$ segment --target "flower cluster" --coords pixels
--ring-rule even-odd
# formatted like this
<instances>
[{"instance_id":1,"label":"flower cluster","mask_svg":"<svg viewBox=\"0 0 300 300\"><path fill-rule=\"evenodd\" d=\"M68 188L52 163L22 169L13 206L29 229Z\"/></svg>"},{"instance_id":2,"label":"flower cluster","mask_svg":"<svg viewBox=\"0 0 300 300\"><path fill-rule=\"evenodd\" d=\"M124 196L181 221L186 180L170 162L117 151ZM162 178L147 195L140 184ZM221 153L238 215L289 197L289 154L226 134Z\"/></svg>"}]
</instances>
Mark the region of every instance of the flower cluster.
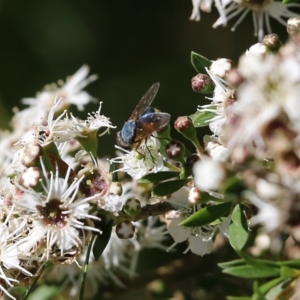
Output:
<instances>
[{"instance_id":1,"label":"flower cluster","mask_svg":"<svg viewBox=\"0 0 300 300\"><path fill-rule=\"evenodd\" d=\"M65 286L69 297L83 296L84 286L88 287L85 296L89 299L96 295L99 283L125 287L124 277L135 278L139 256L144 248L156 248L166 251L173 250L178 243L187 242L185 253L190 252L202 256L218 249L228 240L231 247L240 255L241 259L219 265L229 274L253 279L275 277L267 286L277 298L288 289L290 294L296 297L299 289L299 263L300 217L300 122L300 19L292 18L286 23L290 39L283 45L276 34L266 35L260 43L254 45L241 56L237 64L228 59L222 58L212 61L196 53L192 52L192 64L198 74L192 78L192 90L207 95L208 104L200 105L194 114L177 118L173 126L183 140L173 140L169 114L154 109L151 105L159 87L158 83L153 84L137 105L129 119L117 134L117 157L104 160L97 157L98 138L115 128L107 117L101 114L101 102L97 111L88 113L85 120L78 119L75 112L70 112L72 103L81 111L87 103L96 100L82 89L97 77L88 75L88 68L84 66L63 84L47 86L36 98L23 100L30 107L16 112L12 120L12 132L1 131L0 216L0 295L16 300L13 287L20 285L29 285L44 272L43 279ZM243 16L252 8L255 22L261 26L263 16L268 24L268 16L278 16L277 9L290 7L275 1L256 3L239 1L225 2L215 0L221 16L216 24L222 24L243 10ZM265 252L270 256L280 254L292 262L271 262L257 258ZM212 3L194 1L193 19L199 19L199 7L208 12ZM208 127L212 134L199 141L197 130L201 127ZM254 296L266 294L266 286L255 287ZM287 17L293 14L282 9L282 15ZM260 37L263 28L258 27ZM175 241L171 244L169 236Z\"/></svg>"},{"instance_id":2,"label":"flower cluster","mask_svg":"<svg viewBox=\"0 0 300 300\"><path fill-rule=\"evenodd\" d=\"M221 26L226 26L228 21L237 16L241 15L230 30L235 31L236 27L240 24L247 15L251 12L254 26L254 35L257 36L260 42L264 36L264 27L266 27L269 34L272 33L270 22L270 17L275 19L281 24L285 26L287 25L286 20L288 18L295 17L299 17L299 14L290 10L289 8L299 8L300 4L291 2L291 3L286 2L286 3L274 0L249 1L243 0L192 0L193 9L190 18L191 20L200 21L200 10L210 13L213 2L214 3L220 15L216 22L213 25L214 28Z\"/></svg>"},{"instance_id":3,"label":"flower cluster","mask_svg":"<svg viewBox=\"0 0 300 300\"><path fill-rule=\"evenodd\" d=\"M209 78L214 84L213 96L211 104L200 106L198 115L212 114L208 122L214 136L204 139L206 156L194 166L195 185L201 190L208 191L221 191L226 194L226 186L230 177L234 176L243 186L239 201L245 202L246 206L253 205L258 208L258 214L248 213L251 217L248 222L252 226L262 224L265 231L280 234L290 234L298 241L300 224L296 219L300 212L297 203L299 199L299 165L300 158L298 145L300 136L299 124L300 64L297 41L298 33L294 33L286 44L282 45L275 35L266 36L262 42L251 47L240 59L236 68L229 60L221 59L211 62L206 71ZM276 240L273 250L278 252L283 245ZM291 19L288 24L294 24L296 19ZM196 79L192 79L193 88Z\"/></svg>"},{"instance_id":4,"label":"flower cluster","mask_svg":"<svg viewBox=\"0 0 300 300\"><path fill-rule=\"evenodd\" d=\"M83 66L78 72L59 87L55 85L46 88L33 99L24 99L24 103L31 105L22 111L17 111L12 120L12 132L5 131L1 133L2 152L0 185L1 227L0 294L16 300L11 288L24 283L24 277L30 285L35 275L40 275L45 263L53 266L44 276L50 280L72 287L69 295L78 295L81 279L82 267L85 263L85 256L90 255L89 283L93 286L89 289L91 295L96 294L99 281L103 284L113 282L119 286L125 286L114 273L122 272L130 277L134 277L138 254L145 247L157 247L165 249L161 242L165 240L165 224L160 227L154 226L157 222L157 217L145 224L134 219L141 209L140 203L149 203L148 189L139 191L135 181L121 183L113 181L113 174L109 173L110 163L96 158L98 137L108 132L113 126L108 118L101 114L101 102L98 110L88 114L86 120L77 119L69 110L71 104L75 104L81 110L88 102L96 100L81 89L94 80L96 76L87 77L89 67ZM129 153L127 158L114 158L111 162L128 162L133 164L130 169L133 174L153 170L157 164L158 171L163 167L162 157L155 143L156 139L150 138L147 144L142 144L136 152L143 157L140 164L129 158L134 156ZM100 258L87 252L88 246L99 243L95 237L100 237L111 232L111 236ZM131 215L124 212L123 208L129 206ZM141 238L141 232L147 231L147 237ZM124 267L131 263L131 268Z\"/></svg>"}]
</instances>

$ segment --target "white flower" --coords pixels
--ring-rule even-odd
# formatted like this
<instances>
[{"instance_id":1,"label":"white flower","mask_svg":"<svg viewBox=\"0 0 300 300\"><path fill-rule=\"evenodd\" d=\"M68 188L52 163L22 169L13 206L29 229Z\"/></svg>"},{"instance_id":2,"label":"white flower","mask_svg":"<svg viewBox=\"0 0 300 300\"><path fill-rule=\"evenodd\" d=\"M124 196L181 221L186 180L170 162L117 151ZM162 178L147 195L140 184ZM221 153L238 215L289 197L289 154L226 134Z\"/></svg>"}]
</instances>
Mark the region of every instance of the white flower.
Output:
<instances>
[{"instance_id":1,"label":"white flower","mask_svg":"<svg viewBox=\"0 0 300 300\"><path fill-rule=\"evenodd\" d=\"M218 0L216 4L218 8L220 15L219 19L214 23L213 28L222 25L227 25L227 22L236 16L240 14L242 15L231 29L234 32L236 28L242 21L251 10L252 14L254 26L254 33L258 38L259 42L263 39L264 35L264 24L266 26L268 33L272 33L270 22L270 17L274 18L280 23L286 27L287 23L283 18L299 17L299 14L292 12L287 8L296 7L300 7L300 4L296 3L292 3L286 4L282 2L274 0L263 0L260 2L256 1L238 0L226 1ZM230 4L227 6L228 2Z\"/></svg>"},{"instance_id":2,"label":"white flower","mask_svg":"<svg viewBox=\"0 0 300 300\"><path fill-rule=\"evenodd\" d=\"M267 51L267 47L263 44L261 43L257 43L253 45L246 51L246 53L244 54L249 55L265 55Z\"/></svg>"},{"instance_id":3,"label":"white flower","mask_svg":"<svg viewBox=\"0 0 300 300\"><path fill-rule=\"evenodd\" d=\"M211 6L213 2L213 0L192 0L193 8L192 15L191 13L190 20L200 21L200 10L204 11L205 12L210 12L211 10Z\"/></svg>"},{"instance_id":4,"label":"white flower","mask_svg":"<svg viewBox=\"0 0 300 300\"><path fill-rule=\"evenodd\" d=\"M190 250L194 253L202 256L211 252L213 247L213 241L212 239L214 235L214 230L205 229L200 227L191 227L193 228L178 225L187 217L186 213L187 213L185 208L178 211L171 211L166 214L167 224L167 228L169 233L172 237L174 239L175 243L169 247L167 251L171 249L177 244L187 240L189 244L188 248L186 249L184 253L188 252Z\"/></svg>"},{"instance_id":5,"label":"white flower","mask_svg":"<svg viewBox=\"0 0 300 300\"><path fill-rule=\"evenodd\" d=\"M214 117L207 121L209 123L209 127L215 136L221 136L224 124L226 123L226 111L230 105L227 104L226 110L225 107L228 99L233 98L234 91L227 83L224 79L218 75L224 75L232 66L227 64L227 59L220 59L220 63L217 61L211 65L213 66L212 70L206 68L206 71L214 83L215 85L214 93L212 98L207 98L212 100L212 104L204 105L200 106L198 110L201 112L211 112L215 114Z\"/></svg>"},{"instance_id":6,"label":"white flower","mask_svg":"<svg viewBox=\"0 0 300 300\"><path fill-rule=\"evenodd\" d=\"M211 137L205 136L204 138L205 146L205 150L208 154L213 160L218 161L225 162L229 156L229 152L227 148L220 144L216 141L214 141Z\"/></svg>"},{"instance_id":7,"label":"white flower","mask_svg":"<svg viewBox=\"0 0 300 300\"><path fill-rule=\"evenodd\" d=\"M253 226L259 224L263 225L265 232L271 232L278 228L281 223L281 213L279 209L275 206L260 199L254 194L249 192L245 192L245 196L250 202L256 206L259 210L258 214L254 216L250 219L250 225Z\"/></svg>"},{"instance_id":8,"label":"white flower","mask_svg":"<svg viewBox=\"0 0 300 300\"><path fill-rule=\"evenodd\" d=\"M175 242L166 250L170 251L173 247L182 242L187 241L189 245L188 246L184 253L188 252L189 250L194 253L202 256L211 252L213 247L213 239L216 229L217 228L209 225L200 227L191 227L179 226L179 224L199 209L202 209L201 205L190 205L188 202L188 188L181 188L180 190L173 194L169 200L168 200L176 210L172 210L166 213L165 217L166 219L168 233L171 235Z\"/></svg>"},{"instance_id":9,"label":"white flower","mask_svg":"<svg viewBox=\"0 0 300 300\"><path fill-rule=\"evenodd\" d=\"M69 185L71 169L70 165L65 175L65 179L61 178L57 168L54 175L52 171L49 178L41 159L41 164L44 176L44 183L42 183L44 192L40 193L33 190L23 190L22 199L15 203L35 220L35 225L32 229L35 233L30 232L27 237L23 239L23 245L18 246L24 250L33 238L36 242L43 237L46 243L46 259L48 259L53 247L57 246L60 250L61 257L65 252L73 247L79 247L82 243L82 238L84 238L84 230L100 231L84 223L84 219L88 218L98 220L98 218L89 214L89 201L97 196L86 198L78 198L78 192L80 183L84 177L75 180Z\"/></svg>"},{"instance_id":10,"label":"white flower","mask_svg":"<svg viewBox=\"0 0 300 300\"><path fill-rule=\"evenodd\" d=\"M261 178L257 180L256 184L256 188L258 196L263 198L266 199L275 199L282 195L283 193L282 187L280 185L273 182L268 181L264 179Z\"/></svg>"},{"instance_id":11,"label":"white flower","mask_svg":"<svg viewBox=\"0 0 300 300\"><path fill-rule=\"evenodd\" d=\"M75 138L78 136L82 136L76 126L74 126L74 121L69 119L67 115L67 111L65 111L55 118L55 114L57 111L62 99L55 99L54 103L50 110L46 121L46 125L35 125L36 133L36 138L40 143L44 145L52 142L61 143L65 143L65 142Z\"/></svg>"},{"instance_id":12,"label":"white flower","mask_svg":"<svg viewBox=\"0 0 300 300\"><path fill-rule=\"evenodd\" d=\"M112 213L116 215L122 210L123 206L126 201L124 197L119 196L117 195L111 194L97 200L97 206L105 211Z\"/></svg>"},{"instance_id":13,"label":"white flower","mask_svg":"<svg viewBox=\"0 0 300 300\"><path fill-rule=\"evenodd\" d=\"M63 100L60 104L60 110L64 108L64 107L68 107L72 104L77 106L78 110L83 110L84 106L95 99L86 92L81 90L86 86L97 79L97 75L93 75L88 77L89 68L87 65L83 65L75 74L67 79L66 83L60 82L60 87L55 84L47 85L44 90L38 94L36 98L25 98L21 101L25 104L33 106L38 106L44 109L49 111L52 105L53 99L57 98L61 98Z\"/></svg>"},{"instance_id":14,"label":"white flower","mask_svg":"<svg viewBox=\"0 0 300 300\"><path fill-rule=\"evenodd\" d=\"M0 287L0 291L7 295L10 299L16 299L11 295L10 295L6 288L12 287L14 283L19 282L13 278L9 278L6 271L11 269L13 270L17 270L28 276L32 276L31 273L21 266L21 263L18 254L17 245L16 243L19 238L18 234L18 228L10 232L10 228L9 224L11 215L14 211L14 205L12 207L5 220L5 221L0 223L0 276L1 282ZM13 272L10 273L13 274Z\"/></svg>"},{"instance_id":15,"label":"white flower","mask_svg":"<svg viewBox=\"0 0 300 300\"><path fill-rule=\"evenodd\" d=\"M125 172L133 178L137 180L146 174L150 172L155 173L161 171L163 167L163 157L159 151L160 144L158 140L154 137L149 137L146 141L142 143L138 149L134 149L130 151L124 149L120 147L116 146L116 148L121 150L125 152L124 156L120 156L110 160L111 163L122 163L123 167L115 171L121 171Z\"/></svg>"},{"instance_id":16,"label":"white flower","mask_svg":"<svg viewBox=\"0 0 300 300\"><path fill-rule=\"evenodd\" d=\"M71 114L72 119L74 123L73 127L74 126L79 134L79 136L85 136L88 132L97 131L101 128L104 127L106 128L104 132L99 135L103 135L108 132L109 132L109 128L116 128L111 123L108 118L100 114L102 103L103 102L100 102L98 110L94 112L90 113L88 113L88 117L87 120L83 121L77 119Z\"/></svg>"},{"instance_id":17,"label":"white flower","mask_svg":"<svg viewBox=\"0 0 300 300\"><path fill-rule=\"evenodd\" d=\"M209 68L210 72L215 76L217 76L221 78L224 78L227 72L231 70L233 65L233 63L228 59L224 58L220 58L215 61L213 61Z\"/></svg>"},{"instance_id":18,"label":"white flower","mask_svg":"<svg viewBox=\"0 0 300 300\"><path fill-rule=\"evenodd\" d=\"M208 158L204 157L203 159L195 163L195 164L193 168L194 178L194 182L196 187L203 191L217 190L223 182L225 178L226 175L225 170L220 162L212 160Z\"/></svg>"},{"instance_id":19,"label":"white flower","mask_svg":"<svg viewBox=\"0 0 300 300\"><path fill-rule=\"evenodd\" d=\"M288 57L283 59L275 55L270 54L264 57L262 56L245 55L241 57L238 68L238 72L246 79L237 89L237 100L232 109L232 113L238 117L239 123L234 125L228 133L228 142L226 146L230 149L234 149L236 146L245 147L251 150L255 147L261 150L265 148L263 133L264 128L274 120L280 120L280 117L288 118L291 124L287 125L300 133L299 118L300 120L300 104L299 100L300 88L300 65L298 61L292 57Z\"/></svg>"}]
</instances>

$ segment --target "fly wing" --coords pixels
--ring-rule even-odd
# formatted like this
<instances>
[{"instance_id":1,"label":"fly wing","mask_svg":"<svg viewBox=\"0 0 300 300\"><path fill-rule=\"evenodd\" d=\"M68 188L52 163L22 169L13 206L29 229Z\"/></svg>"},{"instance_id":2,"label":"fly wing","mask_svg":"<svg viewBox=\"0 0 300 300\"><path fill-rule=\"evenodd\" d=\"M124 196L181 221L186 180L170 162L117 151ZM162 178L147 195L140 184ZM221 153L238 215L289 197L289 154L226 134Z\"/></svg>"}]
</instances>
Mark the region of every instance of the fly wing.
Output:
<instances>
[{"instance_id":1,"label":"fly wing","mask_svg":"<svg viewBox=\"0 0 300 300\"><path fill-rule=\"evenodd\" d=\"M148 135L153 134L151 133L159 131L162 129L169 123L170 119L170 114L161 112L153 112L155 113L151 113L141 116L139 120L138 126L139 130Z\"/></svg>"},{"instance_id":2,"label":"fly wing","mask_svg":"<svg viewBox=\"0 0 300 300\"><path fill-rule=\"evenodd\" d=\"M136 120L137 120L142 113L150 106L154 99L158 91L160 84L158 83L154 83L147 91L141 99L135 108L131 115L129 119Z\"/></svg>"}]
</instances>

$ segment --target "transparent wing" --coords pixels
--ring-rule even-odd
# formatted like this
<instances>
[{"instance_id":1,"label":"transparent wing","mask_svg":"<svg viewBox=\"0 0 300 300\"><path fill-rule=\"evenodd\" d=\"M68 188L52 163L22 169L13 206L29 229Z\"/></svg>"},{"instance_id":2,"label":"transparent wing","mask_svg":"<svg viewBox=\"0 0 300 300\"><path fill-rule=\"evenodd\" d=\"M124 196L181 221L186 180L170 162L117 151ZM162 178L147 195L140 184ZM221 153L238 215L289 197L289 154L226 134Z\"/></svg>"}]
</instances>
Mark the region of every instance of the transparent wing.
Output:
<instances>
[{"instance_id":1,"label":"transparent wing","mask_svg":"<svg viewBox=\"0 0 300 300\"><path fill-rule=\"evenodd\" d=\"M156 113L151 113L141 116L139 120L139 128L143 133L148 135L152 134L152 133L160 130L166 126L169 122L170 120L170 116L168 113L158 112L154 112Z\"/></svg>"},{"instance_id":2,"label":"transparent wing","mask_svg":"<svg viewBox=\"0 0 300 300\"><path fill-rule=\"evenodd\" d=\"M129 119L137 120L142 113L150 106L154 99L158 91L160 84L158 83L154 83L147 91L141 99L135 108L131 115Z\"/></svg>"}]
</instances>

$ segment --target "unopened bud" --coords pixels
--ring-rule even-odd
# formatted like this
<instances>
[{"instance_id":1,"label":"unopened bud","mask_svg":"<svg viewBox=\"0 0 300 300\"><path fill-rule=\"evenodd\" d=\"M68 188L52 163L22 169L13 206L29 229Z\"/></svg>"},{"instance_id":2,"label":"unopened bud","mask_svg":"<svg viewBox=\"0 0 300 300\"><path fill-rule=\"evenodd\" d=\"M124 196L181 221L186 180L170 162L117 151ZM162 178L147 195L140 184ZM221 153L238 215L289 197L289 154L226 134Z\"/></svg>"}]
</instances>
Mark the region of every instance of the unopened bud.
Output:
<instances>
[{"instance_id":1,"label":"unopened bud","mask_svg":"<svg viewBox=\"0 0 300 300\"><path fill-rule=\"evenodd\" d=\"M24 187L28 189L29 188L34 188L39 185L42 177L42 173L40 168L36 167L29 167L31 168L27 168L20 176L19 184Z\"/></svg>"},{"instance_id":2,"label":"unopened bud","mask_svg":"<svg viewBox=\"0 0 300 300\"><path fill-rule=\"evenodd\" d=\"M136 216L140 213L141 209L141 204L139 200L137 199L128 199L123 208L124 212L131 217L135 217Z\"/></svg>"},{"instance_id":3,"label":"unopened bud","mask_svg":"<svg viewBox=\"0 0 300 300\"><path fill-rule=\"evenodd\" d=\"M193 91L196 92L205 94L209 94L213 93L215 87L213 82L209 76L205 74L198 74L191 79L191 83Z\"/></svg>"},{"instance_id":4,"label":"unopened bud","mask_svg":"<svg viewBox=\"0 0 300 300\"><path fill-rule=\"evenodd\" d=\"M175 129L181 133L183 133L189 130L194 127L192 120L187 116L182 116L178 117L174 124Z\"/></svg>"},{"instance_id":5,"label":"unopened bud","mask_svg":"<svg viewBox=\"0 0 300 300\"><path fill-rule=\"evenodd\" d=\"M174 140L172 140L166 145L165 150L167 157L174 160L180 160L184 157L185 151L185 146L181 142Z\"/></svg>"},{"instance_id":6,"label":"unopened bud","mask_svg":"<svg viewBox=\"0 0 300 300\"><path fill-rule=\"evenodd\" d=\"M190 140L194 140L196 136L196 132L192 119L187 116L182 116L178 117L174 124L175 129L179 132L186 138Z\"/></svg>"},{"instance_id":7,"label":"unopened bud","mask_svg":"<svg viewBox=\"0 0 300 300\"><path fill-rule=\"evenodd\" d=\"M38 163L39 165L39 158L42 154L42 148L38 143L32 142L34 143L25 144L20 154L20 160L22 164L26 167L30 167L34 166Z\"/></svg>"},{"instance_id":8,"label":"unopened bud","mask_svg":"<svg viewBox=\"0 0 300 300\"><path fill-rule=\"evenodd\" d=\"M189 203L193 205L195 205L199 203L201 199L201 191L195 187L193 187L189 190L188 201Z\"/></svg>"},{"instance_id":9,"label":"unopened bud","mask_svg":"<svg viewBox=\"0 0 300 300\"><path fill-rule=\"evenodd\" d=\"M192 121L192 119L187 116L180 116L182 117L178 117L174 124L175 129L182 134L185 138L189 140L194 144L197 149L199 153L203 153L203 149L198 140L196 130Z\"/></svg>"},{"instance_id":10,"label":"unopened bud","mask_svg":"<svg viewBox=\"0 0 300 300\"><path fill-rule=\"evenodd\" d=\"M127 221L123 221L123 222L117 224L116 227L116 232L117 236L121 239L128 239L133 237L135 232L135 228L133 224L131 222Z\"/></svg>"},{"instance_id":11,"label":"unopened bud","mask_svg":"<svg viewBox=\"0 0 300 300\"><path fill-rule=\"evenodd\" d=\"M293 18L289 18L287 22L287 30L288 34L293 35L299 33L300 33L300 18L294 17Z\"/></svg>"},{"instance_id":12,"label":"unopened bud","mask_svg":"<svg viewBox=\"0 0 300 300\"><path fill-rule=\"evenodd\" d=\"M263 39L262 44L266 46L269 51L273 52L277 52L281 46L282 44L282 43L279 38L277 34L267 34Z\"/></svg>"}]
</instances>

